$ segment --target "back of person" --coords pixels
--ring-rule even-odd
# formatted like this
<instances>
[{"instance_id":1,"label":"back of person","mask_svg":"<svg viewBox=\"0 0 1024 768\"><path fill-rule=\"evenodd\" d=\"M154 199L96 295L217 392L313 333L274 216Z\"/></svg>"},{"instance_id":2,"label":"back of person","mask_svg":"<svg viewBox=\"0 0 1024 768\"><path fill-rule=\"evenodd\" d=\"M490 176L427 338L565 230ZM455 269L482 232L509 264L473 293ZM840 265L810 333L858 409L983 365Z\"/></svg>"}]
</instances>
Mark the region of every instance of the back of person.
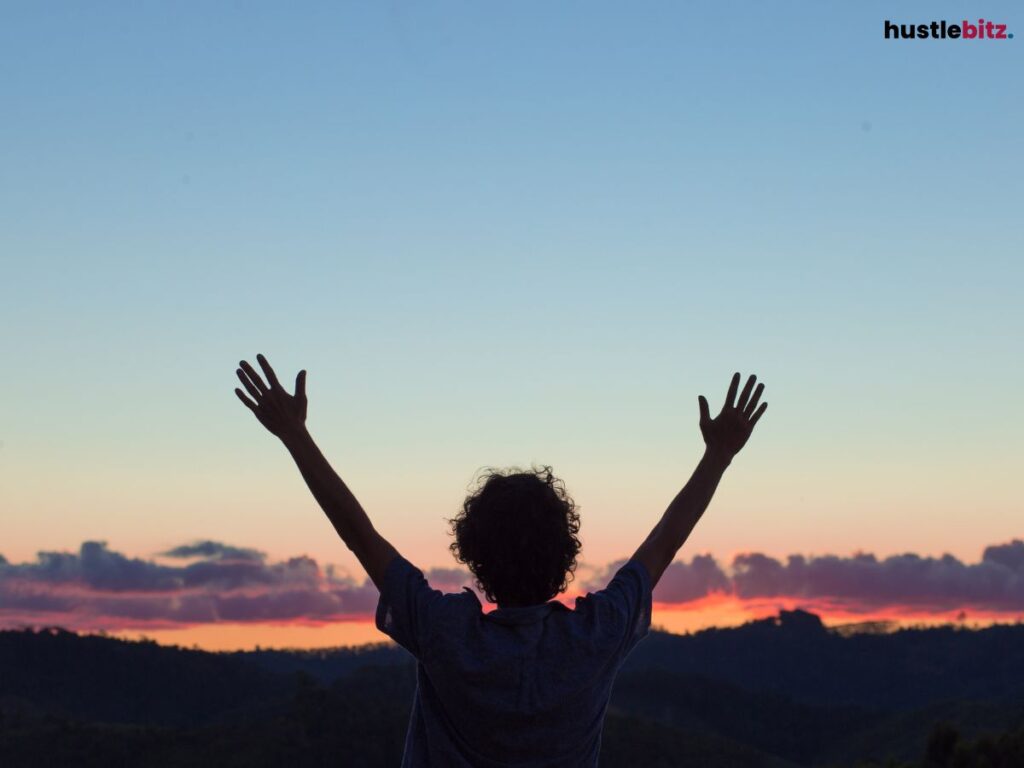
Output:
<instances>
[{"instance_id":1,"label":"back of person","mask_svg":"<svg viewBox=\"0 0 1024 768\"><path fill-rule=\"evenodd\" d=\"M497 609L486 615L476 595L467 588L460 594L444 594L431 588L420 570L399 555L387 567L376 616L377 626L417 658L417 688L406 738L403 766L469 766L473 768L597 766L602 728L614 677L628 654L648 632L651 619L651 580L643 564L633 559L622 566L605 589L577 598L574 611L553 600L539 605Z\"/></svg>"},{"instance_id":2,"label":"back of person","mask_svg":"<svg viewBox=\"0 0 1024 768\"><path fill-rule=\"evenodd\" d=\"M306 371L297 374L294 396L285 390L266 358L257 356L266 381L243 359L235 372L246 391L235 388L236 395L266 429L281 439L336 531L366 570L380 594L376 615L376 626L417 658L417 687L405 743L403 766L450 768L574 768L597 765L604 719L614 677L631 649L647 634L651 619L651 593L707 507L727 467L746 442L768 403L758 403L765 386L752 375L739 393L740 373L734 373L721 412L713 419L706 398L698 395L699 425L706 449L694 472L637 549L604 590L578 598L573 611L552 599L565 591L578 564L580 519L575 503L550 468L487 470L450 523L455 539L449 547L457 562L467 566L487 599L500 607L487 615L472 590L450 595L431 588L423 575L373 525L365 510L328 462L306 428Z\"/></svg>"}]
</instances>

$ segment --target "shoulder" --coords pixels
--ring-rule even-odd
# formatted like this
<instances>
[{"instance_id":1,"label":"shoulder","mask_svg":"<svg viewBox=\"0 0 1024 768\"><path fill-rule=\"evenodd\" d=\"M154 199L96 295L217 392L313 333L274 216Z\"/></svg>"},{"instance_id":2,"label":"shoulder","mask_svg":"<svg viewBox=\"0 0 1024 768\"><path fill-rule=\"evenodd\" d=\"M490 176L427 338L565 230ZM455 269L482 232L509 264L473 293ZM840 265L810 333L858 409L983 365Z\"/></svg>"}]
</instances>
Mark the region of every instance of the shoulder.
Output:
<instances>
[{"instance_id":1,"label":"shoulder","mask_svg":"<svg viewBox=\"0 0 1024 768\"><path fill-rule=\"evenodd\" d=\"M650 597L653 587L650 575L646 567L639 559L631 558L619 566L606 586L600 590L588 592L585 596L576 598L577 608L609 601L616 601L623 598L630 598L641 601Z\"/></svg>"},{"instance_id":2,"label":"shoulder","mask_svg":"<svg viewBox=\"0 0 1024 768\"><path fill-rule=\"evenodd\" d=\"M640 589L641 593L651 593L653 590L653 584L650 573L647 568L639 559L631 558L617 571L615 578L621 578L624 580L632 580Z\"/></svg>"},{"instance_id":3,"label":"shoulder","mask_svg":"<svg viewBox=\"0 0 1024 768\"><path fill-rule=\"evenodd\" d=\"M384 569L376 613L376 627L418 657L429 654L431 646L440 632L457 631L463 617L479 614L480 606L476 597L469 589L458 593L445 593L432 587L421 569L414 565L401 555L395 555Z\"/></svg>"},{"instance_id":4,"label":"shoulder","mask_svg":"<svg viewBox=\"0 0 1024 768\"><path fill-rule=\"evenodd\" d=\"M650 624L652 605L652 585L649 572L641 562L631 558L620 565L606 587L576 599L576 612L588 626L588 631L610 643L627 651L645 634Z\"/></svg>"},{"instance_id":5,"label":"shoulder","mask_svg":"<svg viewBox=\"0 0 1024 768\"><path fill-rule=\"evenodd\" d=\"M437 613L446 619L451 620L468 617L478 617L483 615L483 607L478 597L469 586L463 588L458 592L441 593L437 603Z\"/></svg>"},{"instance_id":6,"label":"shoulder","mask_svg":"<svg viewBox=\"0 0 1024 768\"><path fill-rule=\"evenodd\" d=\"M398 555L387 565L384 576L385 590L404 591L416 594L422 599L427 598L430 603L441 609L461 609L470 611L483 609L477 594L468 586L464 586L458 591L443 591L431 585L425 572L402 556ZM442 574L440 584L450 589L454 582L450 576Z\"/></svg>"},{"instance_id":7,"label":"shoulder","mask_svg":"<svg viewBox=\"0 0 1024 768\"><path fill-rule=\"evenodd\" d=\"M426 597L433 603L439 603L480 607L480 602L476 595L468 586L457 592L444 592L431 586L424 571L398 553L389 561L384 570L381 592L382 598L391 595Z\"/></svg>"},{"instance_id":8,"label":"shoulder","mask_svg":"<svg viewBox=\"0 0 1024 768\"><path fill-rule=\"evenodd\" d=\"M436 662L438 658L453 654L461 654L466 646L472 643L471 639L477 636L483 616L482 606L476 595L467 587L458 592L447 592L435 591L429 614L424 623L424 661Z\"/></svg>"}]
</instances>

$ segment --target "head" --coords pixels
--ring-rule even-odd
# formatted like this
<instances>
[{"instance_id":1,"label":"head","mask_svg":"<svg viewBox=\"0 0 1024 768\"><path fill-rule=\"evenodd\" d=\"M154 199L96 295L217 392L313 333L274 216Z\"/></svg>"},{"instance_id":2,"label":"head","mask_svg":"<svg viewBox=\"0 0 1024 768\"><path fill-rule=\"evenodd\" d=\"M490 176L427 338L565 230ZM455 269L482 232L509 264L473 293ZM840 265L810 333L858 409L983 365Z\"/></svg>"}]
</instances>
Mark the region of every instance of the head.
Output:
<instances>
[{"instance_id":1,"label":"head","mask_svg":"<svg viewBox=\"0 0 1024 768\"><path fill-rule=\"evenodd\" d=\"M457 561L468 566L488 600L503 606L523 606L547 602L563 591L572 579L581 545L578 536L580 521L574 502L565 491L563 483L552 475L550 466L527 471L516 468L505 470L486 469L478 478L475 489L468 495L459 514L449 521L455 540L449 546Z\"/></svg>"}]
</instances>

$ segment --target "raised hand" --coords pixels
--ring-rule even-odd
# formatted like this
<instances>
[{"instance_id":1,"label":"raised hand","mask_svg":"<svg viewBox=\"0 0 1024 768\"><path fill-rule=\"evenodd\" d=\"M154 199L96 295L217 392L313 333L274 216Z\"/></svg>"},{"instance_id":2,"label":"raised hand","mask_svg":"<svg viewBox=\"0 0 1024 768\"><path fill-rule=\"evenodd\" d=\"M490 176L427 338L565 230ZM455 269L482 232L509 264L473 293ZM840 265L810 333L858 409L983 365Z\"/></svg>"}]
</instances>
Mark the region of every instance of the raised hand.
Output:
<instances>
[{"instance_id":1,"label":"raised hand","mask_svg":"<svg viewBox=\"0 0 1024 768\"><path fill-rule=\"evenodd\" d=\"M236 374L252 399L251 401L238 387L234 390L239 399L252 411L261 424L273 434L283 439L301 433L304 428L307 410L307 401L305 389L306 371L302 370L297 374L294 395L288 394L281 385L271 367L262 354L258 354L257 359L269 383L265 384L259 375L247 361L240 361Z\"/></svg>"},{"instance_id":2,"label":"raised hand","mask_svg":"<svg viewBox=\"0 0 1024 768\"><path fill-rule=\"evenodd\" d=\"M737 371L732 379L723 408L716 418L711 419L707 401L703 396L698 396L700 413L700 428L708 450L729 459L741 450L749 438L754 426L767 408L767 401L756 407L764 388L763 383L753 387L757 377L751 374L737 402L736 397L741 376Z\"/></svg>"}]
</instances>

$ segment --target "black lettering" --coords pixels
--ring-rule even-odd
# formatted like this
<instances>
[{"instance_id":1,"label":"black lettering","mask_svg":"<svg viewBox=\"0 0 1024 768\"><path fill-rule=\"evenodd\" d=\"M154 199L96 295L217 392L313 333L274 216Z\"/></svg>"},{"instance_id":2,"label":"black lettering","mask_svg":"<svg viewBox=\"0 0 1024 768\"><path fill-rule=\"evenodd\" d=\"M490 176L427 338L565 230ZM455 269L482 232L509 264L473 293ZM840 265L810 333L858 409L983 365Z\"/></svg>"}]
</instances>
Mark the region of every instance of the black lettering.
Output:
<instances>
[{"instance_id":1,"label":"black lettering","mask_svg":"<svg viewBox=\"0 0 1024 768\"><path fill-rule=\"evenodd\" d=\"M898 39L899 35L899 29L893 24L889 20L885 20L884 25L884 35L885 39L891 39L894 37Z\"/></svg>"},{"instance_id":2,"label":"black lettering","mask_svg":"<svg viewBox=\"0 0 1024 768\"><path fill-rule=\"evenodd\" d=\"M951 39L957 39L961 37L961 29L959 25L955 24L951 24L948 28L948 34Z\"/></svg>"}]
</instances>

